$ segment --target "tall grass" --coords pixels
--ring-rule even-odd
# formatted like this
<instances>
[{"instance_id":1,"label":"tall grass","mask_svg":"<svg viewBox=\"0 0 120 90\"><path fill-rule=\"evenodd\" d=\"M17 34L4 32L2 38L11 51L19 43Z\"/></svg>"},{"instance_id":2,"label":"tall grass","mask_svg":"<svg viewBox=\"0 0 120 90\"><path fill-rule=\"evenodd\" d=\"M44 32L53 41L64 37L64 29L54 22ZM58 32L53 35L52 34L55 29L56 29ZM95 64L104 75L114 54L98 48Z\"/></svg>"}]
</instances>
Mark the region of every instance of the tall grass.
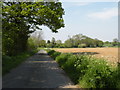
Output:
<instances>
[{"instance_id":1,"label":"tall grass","mask_svg":"<svg viewBox=\"0 0 120 90\"><path fill-rule=\"evenodd\" d=\"M10 73L10 70L18 66L19 65L29 57L36 53L38 50L35 50L31 51L27 51L20 54L16 56L9 56L3 55L2 58L2 75L4 75L8 73L9 71Z\"/></svg>"},{"instance_id":2,"label":"tall grass","mask_svg":"<svg viewBox=\"0 0 120 90\"><path fill-rule=\"evenodd\" d=\"M107 60L101 59L100 59L93 57L89 55L80 55L66 54L62 54L64 53L57 55L55 59L59 64L60 67L65 70L68 75L74 83L79 85L82 88L120 88L120 74L119 69L120 71L120 65L119 68L115 68L109 65L106 61ZM54 50L50 50L48 51L53 53L48 53L52 56L53 56L55 52L56 53Z\"/></svg>"}]
</instances>

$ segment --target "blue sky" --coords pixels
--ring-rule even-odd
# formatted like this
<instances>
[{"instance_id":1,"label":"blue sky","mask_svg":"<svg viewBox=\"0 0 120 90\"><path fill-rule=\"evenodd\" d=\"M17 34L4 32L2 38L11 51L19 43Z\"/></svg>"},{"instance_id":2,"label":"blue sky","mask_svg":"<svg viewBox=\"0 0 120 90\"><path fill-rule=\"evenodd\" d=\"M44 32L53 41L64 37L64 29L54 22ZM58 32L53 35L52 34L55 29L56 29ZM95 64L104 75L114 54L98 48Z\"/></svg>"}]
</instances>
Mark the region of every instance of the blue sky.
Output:
<instances>
[{"instance_id":1,"label":"blue sky","mask_svg":"<svg viewBox=\"0 0 120 90\"><path fill-rule=\"evenodd\" d=\"M79 33L90 37L92 38L96 38L105 41L112 41L113 39L118 37L118 15L117 11L118 7L118 3L116 2L62 2L64 10L65 10L65 15L63 16L65 25L65 27L60 29L58 33L52 33L50 29L46 27L42 26L44 39L47 40L51 40L52 37L55 37L57 41L58 39L62 40L64 42L67 38L68 40L68 35L72 36Z\"/></svg>"}]
</instances>

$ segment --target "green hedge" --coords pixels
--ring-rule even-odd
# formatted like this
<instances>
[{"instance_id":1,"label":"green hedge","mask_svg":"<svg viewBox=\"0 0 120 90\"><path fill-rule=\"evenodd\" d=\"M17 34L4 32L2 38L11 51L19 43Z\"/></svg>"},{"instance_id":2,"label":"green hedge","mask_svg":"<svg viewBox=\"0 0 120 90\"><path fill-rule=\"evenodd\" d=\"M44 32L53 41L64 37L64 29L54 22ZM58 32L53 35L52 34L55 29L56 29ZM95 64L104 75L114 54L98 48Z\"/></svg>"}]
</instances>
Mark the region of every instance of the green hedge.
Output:
<instances>
[{"instance_id":1,"label":"green hedge","mask_svg":"<svg viewBox=\"0 0 120 90\"><path fill-rule=\"evenodd\" d=\"M60 53L53 50L48 50L49 55L54 58L58 62L60 67L65 70L68 75L75 84L79 84L81 88L120 88L120 80L119 75L120 77L120 73L118 73L118 68L114 69L113 70L104 59L100 59L96 58L86 55L74 55L69 53L67 54L62 53L61 55ZM57 53L58 53L60 54L56 54Z\"/></svg>"},{"instance_id":2,"label":"green hedge","mask_svg":"<svg viewBox=\"0 0 120 90\"><path fill-rule=\"evenodd\" d=\"M61 54L62 53L58 52L54 52L51 56L55 59L57 59L55 58Z\"/></svg>"},{"instance_id":3,"label":"green hedge","mask_svg":"<svg viewBox=\"0 0 120 90\"><path fill-rule=\"evenodd\" d=\"M81 79L81 76L79 79L79 83L82 87L91 88L107 88L114 87L114 82L113 84L111 77L112 79L112 70L111 72L110 68L104 60L101 60L93 58L89 58L89 63L85 65L87 66L85 71L84 69L83 71L84 73Z\"/></svg>"}]
</instances>

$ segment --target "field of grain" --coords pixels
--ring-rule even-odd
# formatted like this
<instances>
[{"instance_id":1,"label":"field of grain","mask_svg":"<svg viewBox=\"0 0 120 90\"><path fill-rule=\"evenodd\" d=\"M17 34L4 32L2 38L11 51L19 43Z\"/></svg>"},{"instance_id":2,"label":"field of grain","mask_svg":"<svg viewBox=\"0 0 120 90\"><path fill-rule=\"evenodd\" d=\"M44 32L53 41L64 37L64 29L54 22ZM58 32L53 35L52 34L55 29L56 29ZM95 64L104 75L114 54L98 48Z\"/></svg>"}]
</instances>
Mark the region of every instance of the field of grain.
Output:
<instances>
[{"instance_id":1,"label":"field of grain","mask_svg":"<svg viewBox=\"0 0 120 90\"><path fill-rule=\"evenodd\" d=\"M118 48L54 48L55 51L58 51L64 53L76 53L85 54L89 54L98 58L103 58L113 63L117 63L118 61Z\"/></svg>"}]
</instances>

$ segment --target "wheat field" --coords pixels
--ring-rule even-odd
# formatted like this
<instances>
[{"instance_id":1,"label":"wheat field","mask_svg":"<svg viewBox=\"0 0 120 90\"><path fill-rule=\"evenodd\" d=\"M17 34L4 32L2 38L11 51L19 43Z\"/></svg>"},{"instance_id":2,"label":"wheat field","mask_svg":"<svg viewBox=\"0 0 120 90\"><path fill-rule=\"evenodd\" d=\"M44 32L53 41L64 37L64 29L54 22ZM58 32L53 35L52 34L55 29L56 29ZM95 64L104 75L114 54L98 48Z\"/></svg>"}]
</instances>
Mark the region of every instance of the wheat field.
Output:
<instances>
[{"instance_id":1,"label":"wheat field","mask_svg":"<svg viewBox=\"0 0 120 90\"><path fill-rule=\"evenodd\" d=\"M112 63L113 64L114 62L114 64L118 62L119 61L120 62L118 59L119 53L119 52L118 48L53 48L54 50L59 52L66 53L74 53L85 54L89 54L98 58L103 58L108 61Z\"/></svg>"}]
</instances>

